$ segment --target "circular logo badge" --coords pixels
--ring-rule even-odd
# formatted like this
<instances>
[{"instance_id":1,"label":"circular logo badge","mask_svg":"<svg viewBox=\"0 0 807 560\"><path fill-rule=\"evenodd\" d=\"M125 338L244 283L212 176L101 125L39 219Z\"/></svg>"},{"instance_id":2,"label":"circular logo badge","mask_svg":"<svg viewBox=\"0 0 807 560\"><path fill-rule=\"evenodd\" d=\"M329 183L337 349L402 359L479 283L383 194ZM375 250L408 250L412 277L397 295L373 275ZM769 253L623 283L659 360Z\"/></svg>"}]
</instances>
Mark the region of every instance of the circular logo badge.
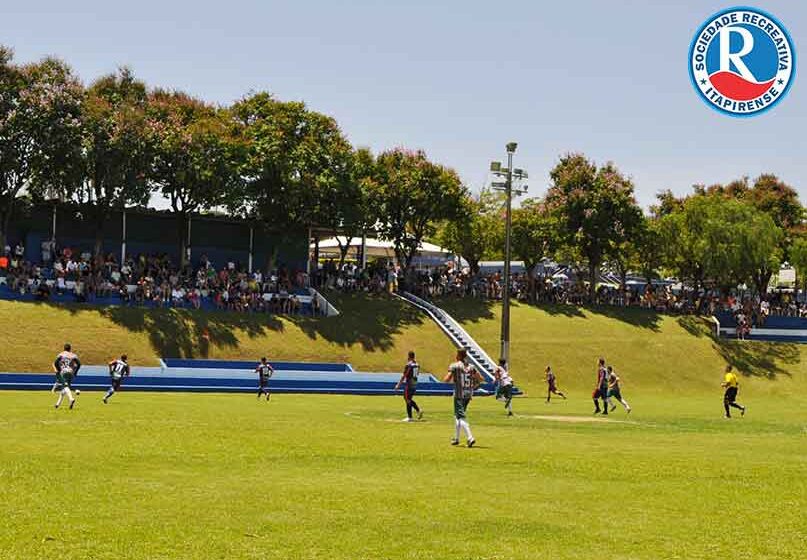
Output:
<instances>
[{"instance_id":1,"label":"circular logo badge","mask_svg":"<svg viewBox=\"0 0 807 560\"><path fill-rule=\"evenodd\" d=\"M780 21L770 14L756 8L746 7L734 7L715 14L705 21L695 34L689 49L689 72L693 86L707 105L720 112L735 117L747 117L759 115L782 101L792 84L795 74L796 55L791 37Z\"/></svg>"}]
</instances>

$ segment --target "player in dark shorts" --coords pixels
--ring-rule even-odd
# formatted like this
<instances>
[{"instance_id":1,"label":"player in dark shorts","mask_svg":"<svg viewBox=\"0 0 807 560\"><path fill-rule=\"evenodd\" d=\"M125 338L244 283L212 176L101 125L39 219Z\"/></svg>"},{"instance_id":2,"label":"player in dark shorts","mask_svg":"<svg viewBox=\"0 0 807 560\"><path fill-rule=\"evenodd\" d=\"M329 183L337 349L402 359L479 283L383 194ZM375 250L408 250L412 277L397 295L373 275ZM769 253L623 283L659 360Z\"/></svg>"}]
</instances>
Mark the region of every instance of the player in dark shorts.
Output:
<instances>
[{"instance_id":1,"label":"player in dark shorts","mask_svg":"<svg viewBox=\"0 0 807 560\"><path fill-rule=\"evenodd\" d=\"M594 415L601 412L599 403L599 399L603 400L602 414L607 415L608 413L608 373L605 364L604 358L599 358L597 372L597 383L592 396L595 407Z\"/></svg>"},{"instance_id":2,"label":"player in dark shorts","mask_svg":"<svg viewBox=\"0 0 807 560\"><path fill-rule=\"evenodd\" d=\"M417 384L419 372L419 365L416 360L414 351L408 352L408 359L403 371L402 376L396 384L394 390L398 390L403 383L404 389L404 398L406 405L406 409L407 417L402 421L407 422L413 422L413 409L417 414L417 420L422 419L423 414L421 410L413 399L417 389Z\"/></svg>"},{"instance_id":3,"label":"player in dark shorts","mask_svg":"<svg viewBox=\"0 0 807 560\"><path fill-rule=\"evenodd\" d=\"M123 354L120 358L112 361L108 363L109 372L111 379L111 385L107 392L103 398L103 403L107 404L109 399L115 392L120 390L122 379L130 375L130 368L127 361L127 355Z\"/></svg>"},{"instance_id":4,"label":"player in dark shorts","mask_svg":"<svg viewBox=\"0 0 807 560\"><path fill-rule=\"evenodd\" d=\"M623 397L621 393L621 379L613 369L611 366L608 366L609 384L608 395L609 399L614 398L623 406L627 413L630 413L632 409L627 401ZM612 403L610 411L612 412L616 409L616 405Z\"/></svg>"},{"instance_id":5,"label":"player in dark shorts","mask_svg":"<svg viewBox=\"0 0 807 560\"><path fill-rule=\"evenodd\" d=\"M551 395L555 394L561 397L565 400L566 398L565 394L558 390L556 377L550 365L547 365L545 372L545 377L548 388L546 402L549 403L551 399Z\"/></svg>"},{"instance_id":6,"label":"player in dark shorts","mask_svg":"<svg viewBox=\"0 0 807 560\"><path fill-rule=\"evenodd\" d=\"M76 400L71 390L72 382L77 375L81 365L77 355L72 352L70 343L66 343L62 352L57 355L53 365L56 376L56 382L54 385L54 390L59 389L59 396L55 405L56 410L60 407L64 397L67 396L70 403L69 408L73 410ZM81 393L76 389L76 395Z\"/></svg>"},{"instance_id":7,"label":"player in dark shorts","mask_svg":"<svg viewBox=\"0 0 807 560\"><path fill-rule=\"evenodd\" d=\"M268 402L270 398L269 385L269 379L273 376L274 370L268 362L266 357L262 357L259 363L255 369L255 371L258 375L258 381L259 385L257 393L258 400L264 393L266 396L266 401Z\"/></svg>"},{"instance_id":8,"label":"player in dark shorts","mask_svg":"<svg viewBox=\"0 0 807 560\"><path fill-rule=\"evenodd\" d=\"M739 385L737 377L731 365L727 365L723 383L720 385L725 389L723 402L725 413L725 418L731 418L730 408L738 408L741 412L741 416L744 416L746 412L746 407L736 402Z\"/></svg>"}]
</instances>

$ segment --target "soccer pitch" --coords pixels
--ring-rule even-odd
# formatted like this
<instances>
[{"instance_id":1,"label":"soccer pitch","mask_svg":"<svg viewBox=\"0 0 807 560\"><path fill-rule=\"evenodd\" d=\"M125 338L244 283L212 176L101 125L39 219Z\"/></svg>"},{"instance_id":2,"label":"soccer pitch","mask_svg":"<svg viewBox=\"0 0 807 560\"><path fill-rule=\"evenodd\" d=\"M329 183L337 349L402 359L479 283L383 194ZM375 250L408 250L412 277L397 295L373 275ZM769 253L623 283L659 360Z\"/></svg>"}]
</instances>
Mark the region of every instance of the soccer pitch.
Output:
<instances>
[{"instance_id":1,"label":"soccer pitch","mask_svg":"<svg viewBox=\"0 0 807 560\"><path fill-rule=\"evenodd\" d=\"M606 420L593 421L587 392L573 391L569 400L546 405L539 396L515 400L516 417L506 418L501 404L488 397L473 400L469 417L479 446L472 449L448 445L453 429L450 398L420 398L425 420L405 425L402 398L277 395L268 404L249 395L118 393L105 407L98 392L83 392L75 410L52 410L53 394L42 392L0 392L0 519L0 559L316 558L561 559L605 557L615 559L706 558L802 559L807 548L807 427L803 398L740 396L750 409L746 418L722 419L721 392L717 388L712 396L673 397L628 395L635 412L628 416L620 409Z\"/></svg>"}]
</instances>

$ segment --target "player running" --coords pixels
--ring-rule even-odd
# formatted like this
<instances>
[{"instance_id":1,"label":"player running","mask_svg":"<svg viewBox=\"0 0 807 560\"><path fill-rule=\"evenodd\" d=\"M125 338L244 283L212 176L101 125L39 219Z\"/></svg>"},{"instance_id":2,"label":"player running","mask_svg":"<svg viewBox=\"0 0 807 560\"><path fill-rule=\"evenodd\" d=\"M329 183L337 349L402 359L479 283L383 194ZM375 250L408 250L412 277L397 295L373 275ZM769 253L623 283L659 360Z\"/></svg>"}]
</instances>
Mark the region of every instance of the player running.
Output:
<instances>
[{"instance_id":1,"label":"player running","mask_svg":"<svg viewBox=\"0 0 807 560\"><path fill-rule=\"evenodd\" d=\"M548 387L546 402L549 403L551 399L551 395L555 394L561 397L566 401L566 397L564 393L558 390L557 385L556 377L550 365L547 365L545 372L545 376Z\"/></svg>"},{"instance_id":2,"label":"player running","mask_svg":"<svg viewBox=\"0 0 807 560\"><path fill-rule=\"evenodd\" d=\"M468 406L475 390L483 380L478 371L472 366L467 363L467 351L462 348L457 351L456 361L449 366L448 374L444 378L444 382L453 382L454 386L453 392L454 400L455 434L451 441L451 445L458 445L461 428L465 433L468 448L473 447L475 443L470 427L466 419Z\"/></svg>"},{"instance_id":3,"label":"player running","mask_svg":"<svg viewBox=\"0 0 807 560\"><path fill-rule=\"evenodd\" d=\"M512 408L513 386L513 381L506 367L506 359L500 359L499 364L494 371L494 376L498 386L497 393L497 399L501 397L505 402L505 410L507 410L509 416L513 416Z\"/></svg>"},{"instance_id":4,"label":"player running","mask_svg":"<svg viewBox=\"0 0 807 560\"><path fill-rule=\"evenodd\" d=\"M616 399L625 409L627 413L631 413L631 408L627 401L622 397L620 383L621 380L610 365L607 369L609 377L608 395L609 399L612 397ZM611 413L616 409L616 404L611 404Z\"/></svg>"},{"instance_id":5,"label":"player running","mask_svg":"<svg viewBox=\"0 0 807 560\"><path fill-rule=\"evenodd\" d=\"M741 411L741 417L745 415L746 411L746 407L737 403L736 401L739 385L737 377L731 365L727 365L725 372L724 381L721 385L725 390L723 403L725 411L725 418L731 418L730 407L736 408Z\"/></svg>"},{"instance_id":6,"label":"player running","mask_svg":"<svg viewBox=\"0 0 807 560\"><path fill-rule=\"evenodd\" d=\"M119 359L112 360L108 364L109 372L111 379L111 385L102 400L104 404L107 404L109 399L115 392L120 390L122 379L130 375L130 367L127 361L127 354L122 354Z\"/></svg>"},{"instance_id":7,"label":"player running","mask_svg":"<svg viewBox=\"0 0 807 560\"><path fill-rule=\"evenodd\" d=\"M53 365L56 376L56 382L54 389L59 388L59 396L55 405L56 410L59 408L65 396L67 396L69 401L69 408L73 410L76 400L71 390L72 380L76 377L81 366L80 360L76 354L72 352L70 343L65 343L63 351L58 354ZM80 394L80 391L76 390L76 395Z\"/></svg>"},{"instance_id":8,"label":"player running","mask_svg":"<svg viewBox=\"0 0 807 560\"><path fill-rule=\"evenodd\" d=\"M263 393L266 395L266 401L270 401L269 380L272 376L274 372L273 368L267 361L267 357L262 357L259 363L255 369L255 371L258 375L258 379L259 385L257 394L257 398L260 399Z\"/></svg>"},{"instance_id":9,"label":"player running","mask_svg":"<svg viewBox=\"0 0 807 560\"><path fill-rule=\"evenodd\" d=\"M597 383L592 396L595 407L594 414L600 413L601 411L599 403L599 399L602 399L603 403L602 414L607 416L608 412L608 372L605 365L605 359L599 357L597 373Z\"/></svg>"},{"instance_id":10,"label":"player running","mask_svg":"<svg viewBox=\"0 0 807 560\"><path fill-rule=\"evenodd\" d=\"M419 370L419 365L415 358L415 352L411 350L408 354L408 360L405 366L401 377L393 389L398 390L403 383L404 387L404 398L406 405L406 409L407 417L402 420L405 422L413 422L413 410L416 411L418 420L422 419L423 414L421 410L413 399L417 386Z\"/></svg>"}]
</instances>

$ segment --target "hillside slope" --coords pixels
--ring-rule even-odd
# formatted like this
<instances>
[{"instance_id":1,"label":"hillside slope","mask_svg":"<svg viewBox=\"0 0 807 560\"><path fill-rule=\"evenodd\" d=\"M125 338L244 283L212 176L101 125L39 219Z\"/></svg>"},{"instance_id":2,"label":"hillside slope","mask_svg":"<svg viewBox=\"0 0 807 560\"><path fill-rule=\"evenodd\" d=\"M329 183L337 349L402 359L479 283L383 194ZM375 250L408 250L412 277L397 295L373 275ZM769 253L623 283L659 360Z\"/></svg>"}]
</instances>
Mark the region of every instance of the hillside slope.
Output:
<instances>
[{"instance_id":1,"label":"hillside slope","mask_svg":"<svg viewBox=\"0 0 807 560\"><path fill-rule=\"evenodd\" d=\"M423 371L441 374L455 353L447 338L428 317L398 299L380 296L328 294L343 314L332 318L284 318L233 313L209 313L184 310L152 310L118 307L61 306L0 301L0 371L49 371L51 361L66 340L72 343L86 364L99 364L125 351L135 365L157 365L159 357L198 357L252 360L266 354L276 360L347 362L363 371L398 371L410 349L416 350ZM719 394L722 369L729 360L743 376L743 388L776 395L795 394L807 399L807 358L805 345L714 340L706 321L693 317L671 317L642 310L606 308L584 309L562 306L533 307L521 304L512 307L512 371L518 385L534 396L544 392L543 370L547 363L553 366L561 384L580 396L592 388L597 357L603 356L620 372L627 393ZM445 299L436 302L452 313L494 358L498 357L501 305L470 300Z\"/></svg>"},{"instance_id":2,"label":"hillside slope","mask_svg":"<svg viewBox=\"0 0 807 560\"><path fill-rule=\"evenodd\" d=\"M134 365L157 365L160 357L188 357L256 360L264 354L276 360L346 362L363 371L399 371L406 360L406 353L411 349L418 349L423 372L442 372L453 354L453 346L433 322L420 312L397 299L385 296L345 295L328 295L343 314L329 318L292 318L219 312L199 312L187 310L149 310L121 307L64 306L0 301L0 371L49 371L52 360L65 341L69 340L86 364L100 364L125 351Z\"/></svg>"},{"instance_id":3,"label":"hillside slope","mask_svg":"<svg viewBox=\"0 0 807 560\"><path fill-rule=\"evenodd\" d=\"M714 340L706 320L694 317L673 317L639 309L600 308L584 309L568 306L532 306L517 304L511 309L511 358L513 374L520 385L534 392L544 391L543 370L548 363L553 366L561 385L581 390L593 387L597 358L602 356L615 367L624 381L626 391L693 393L718 390L725 363L732 363L743 377L744 387L766 392L785 394L793 391L807 394L807 346L795 344ZM445 298L436 302L461 322L467 330L494 358L498 357L500 341L501 305L478 301Z\"/></svg>"}]
</instances>

